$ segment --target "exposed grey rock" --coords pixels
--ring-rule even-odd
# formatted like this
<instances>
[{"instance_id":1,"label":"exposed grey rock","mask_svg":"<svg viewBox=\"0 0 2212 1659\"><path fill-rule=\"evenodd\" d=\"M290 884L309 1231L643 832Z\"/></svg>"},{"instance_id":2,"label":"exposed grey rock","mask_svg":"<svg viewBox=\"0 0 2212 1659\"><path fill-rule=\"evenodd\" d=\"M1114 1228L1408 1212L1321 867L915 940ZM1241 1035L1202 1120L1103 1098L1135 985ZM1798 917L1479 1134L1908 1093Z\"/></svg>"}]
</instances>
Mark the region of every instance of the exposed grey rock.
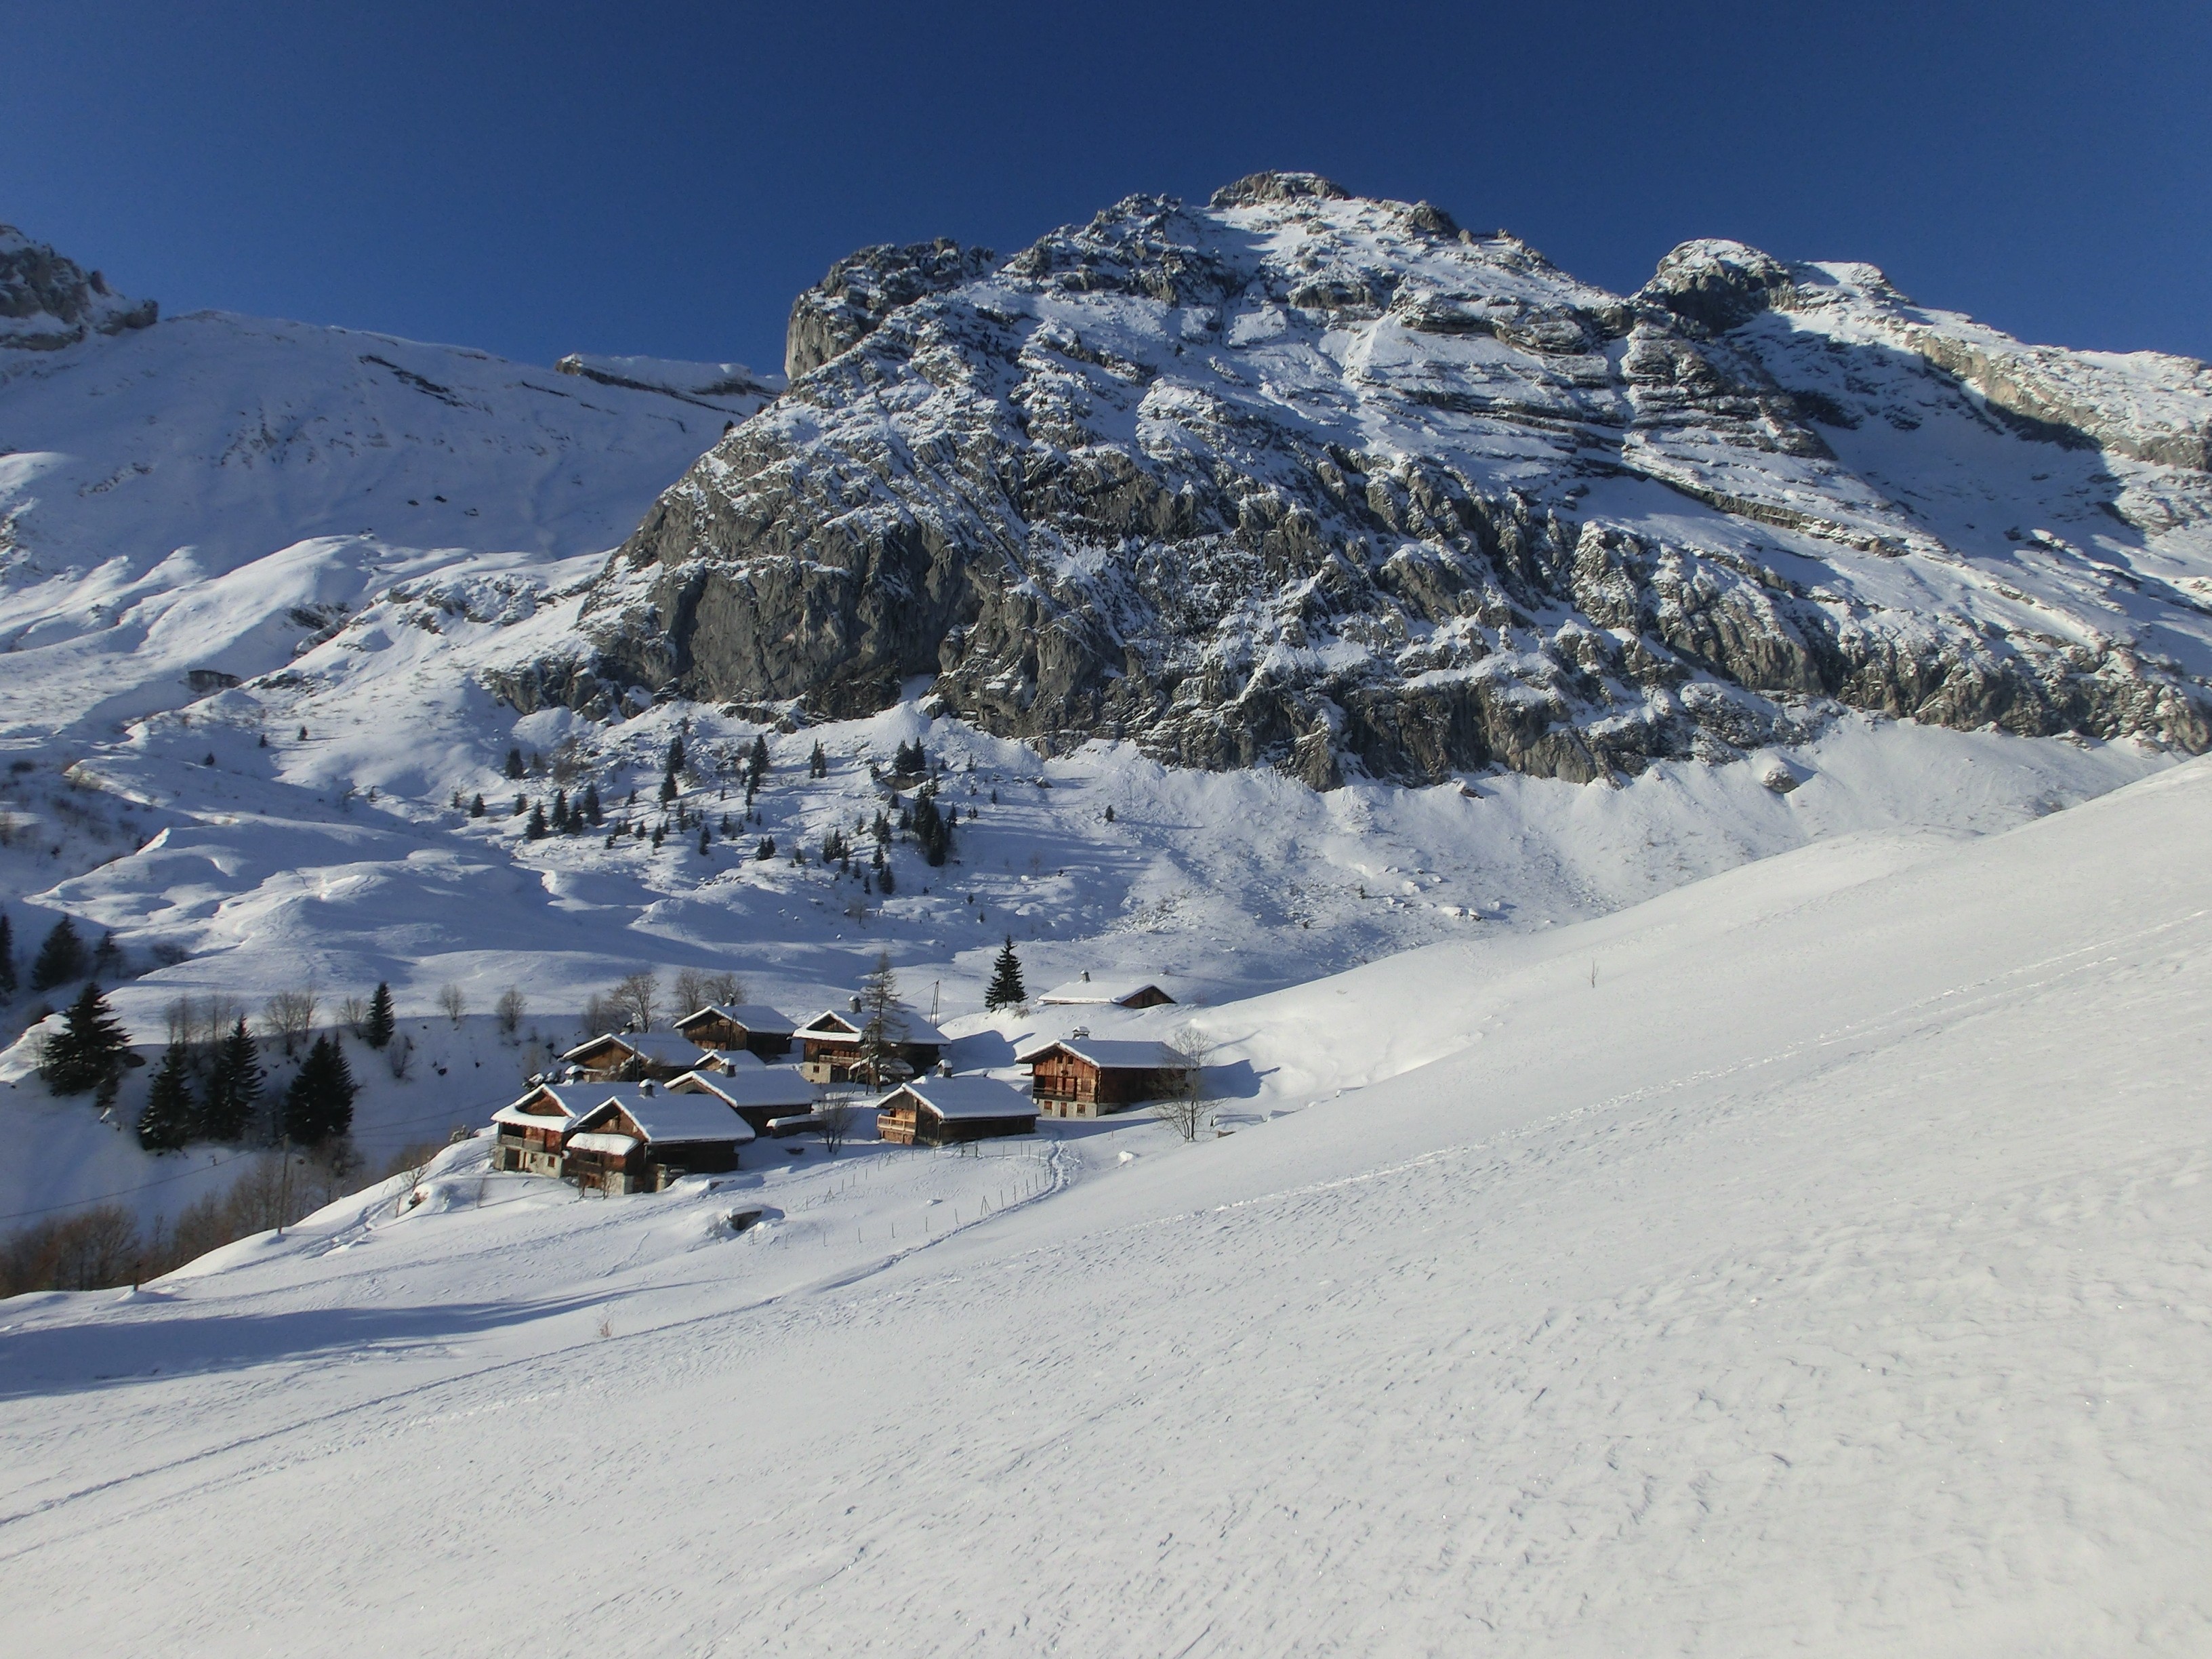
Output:
<instances>
[{"instance_id":1,"label":"exposed grey rock","mask_svg":"<svg viewBox=\"0 0 2212 1659\"><path fill-rule=\"evenodd\" d=\"M1788 266L1735 243L1686 244L1631 299L1577 283L1516 239L1460 233L1431 209L1359 199L1313 174L1267 173L1227 186L1206 209L1137 196L997 264L948 243L864 250L793 308L790 392L729 435L662 497L592 588L574 647L499 685L520 708L555 702L607 714L639 692L856 715L927 678L942 705L983 727L1059 748L1103 734L1189 767L1279 766L1324 789L1354 774L1422 780L1489 765L1585 781L1668 757L1719 759L1803 736L1840 704L1955 726L2209 744L2203 684L2136 635L2192 602L2097 578L2124 554L2087 551L2081 521L2118 526L2149 472L2122 480L2087 453L2051 489L2076 537L2014 544L1963 524L2018 568L1995 585L1893 491L1927 480L1840 456L1844 434L1922 433L1910 465L1954 470L1975 443L2021 443L2041 466L2055 434L1992 416L1993 393L1913 338L1931 330L1996 363L2038 350L1911 305L1867 267ZM2135 379L2063 352L2033 360L2120 455L2164 455L2212 410L2201 367L2160 359ZM2204 512L2185 489L2156 495L2169 537L2204 539Z\"/></svg>"},{"instance_id":2,"label":"exposed grey rock","mask_svg":"<svg viewBox=\"0 0 2212 1659\"><path fill-rule=\"evenodd\" d=\"M46 245L33 242L13 227L0 223L0 347L47 351L76 343L91 331L111 333L151 325L158 318L158 306L152 301L133 301L112 292L100 270L87 271Z\"/></svg>"},{"instance_id":3,"label":"exposed grey rock","mask_svg":"<svg viewBox=\"0 0 2212 1659\"><path fill-rule=\"evenodd\" d=\"M866 247L834 264L821 283L800 295L793 306L787 331L786 374L793 380L859 343L891 312L927 295L940 292L988 274L998 263L995 252L984 247L963 248L948 239L933 242Z\"/></svg>"}]
</instances>

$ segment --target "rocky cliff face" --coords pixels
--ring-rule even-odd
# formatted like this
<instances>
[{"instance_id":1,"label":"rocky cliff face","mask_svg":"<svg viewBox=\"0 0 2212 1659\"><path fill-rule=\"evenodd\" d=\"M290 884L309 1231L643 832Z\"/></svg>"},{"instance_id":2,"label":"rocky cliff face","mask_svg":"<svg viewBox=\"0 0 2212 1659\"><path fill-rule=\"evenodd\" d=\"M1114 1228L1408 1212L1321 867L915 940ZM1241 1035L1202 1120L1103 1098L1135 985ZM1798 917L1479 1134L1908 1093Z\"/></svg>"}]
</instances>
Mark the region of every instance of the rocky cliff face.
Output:
<instances>
[{"instance_id":1,"label":"rocky cliff face","mask_svg":"<svg viewBox=\"0 0 2212 1659\"><path fill-rule=\"evenodd\" d=\"M100 270L87 271L46 245L33 242L13 227L0 224L0 349L52 350L81 341L90 330L111 334L152 325L159 313L155 301L133 301L111 291Z\"/></svg>"},{"instance_id":2,"label":"rocky cliff face","mask_svg":"<svg viewBox=\"0 0 2212 1659\"><path fill-rule=\"evenodd\" d=\"M2205 701L2212 672L2212 370L2181 360L2032 349L1960 317L1917 308L1869 266L1784 264L1735 243L1686 243L1630 297L1579 283L1509 234L1463 232L1434 207L1362 199L1310 174L1261 174L1199 207L1140 196L1006 260L944 243L856 254L793 307L786 394L728 435L664 495L599 579L572 647L500 682L509 700L611 712L630 688L844 715L878 707L924 679L945 708L993 731L1060 745L1109 734L1193 767L1279 764L1324 787L1352 772L1422 780L1492 764L1584 781L1672 756L1723 757L1799 732L1840 703L1947 725L2212 744Z\"/></svg>"}]
</instances>

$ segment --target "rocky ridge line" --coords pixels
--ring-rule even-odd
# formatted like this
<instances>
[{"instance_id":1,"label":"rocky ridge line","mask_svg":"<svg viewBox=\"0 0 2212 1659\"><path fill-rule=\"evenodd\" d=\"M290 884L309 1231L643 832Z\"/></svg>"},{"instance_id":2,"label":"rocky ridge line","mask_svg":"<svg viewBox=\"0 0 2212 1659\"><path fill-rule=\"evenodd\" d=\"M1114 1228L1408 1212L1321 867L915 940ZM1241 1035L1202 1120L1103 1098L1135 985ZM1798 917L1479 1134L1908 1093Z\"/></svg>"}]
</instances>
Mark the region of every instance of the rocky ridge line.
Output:
<instances>
[{"instance_id":1,"label":"rocky ridge line","mask_svg":"<svg viewBox=\"0 0 2212 1659\"><path fill-rule=\"evenodd\" d=\"M919 676L947 712L1049 748L1109 735L1185 766L1280 765L1323 788L1354 773L1419 781L1491 765L1586 781L1675 756L1719 759L1802 735L1838 704L1961 726L2208 745L2205 605L2158 568L2207 566L2202 473L2212 373L2179 359L2054 352L1910 303L1868 266L1787 265L1735 243L1685 243L1632 297L1580 284L1507 234L1479 237L1428 204L1368 201L1310 174L1257 174L1203 207L1138 196L1004 261L947 243L863 250L793 307L785 397L731 434L665 494L594 585L574 647L491 676L509 702L614 714L635 690L838 717L882 707ZM1942 492L1993 488L1974 468L1991 440L2020 447L2049 488L2007 508L2064 525L1956 547ZM2128 532L2141 558L2095 546L2095 524ZM2147 490L2165 519L2130 514Z\"/></svg>"}]
</instances>

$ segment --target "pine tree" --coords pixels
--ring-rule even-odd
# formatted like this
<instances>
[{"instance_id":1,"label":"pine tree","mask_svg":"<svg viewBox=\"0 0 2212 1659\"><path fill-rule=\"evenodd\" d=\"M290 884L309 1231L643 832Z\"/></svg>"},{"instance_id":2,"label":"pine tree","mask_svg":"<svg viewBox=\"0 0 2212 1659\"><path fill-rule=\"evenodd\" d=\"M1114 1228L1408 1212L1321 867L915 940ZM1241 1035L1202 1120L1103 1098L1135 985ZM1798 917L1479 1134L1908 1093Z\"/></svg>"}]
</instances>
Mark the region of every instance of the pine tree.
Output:
<instances>
[{"instance_id":1,"label":"pine tree","mask_svg":"<svg viewBox=\"0 0 2212 1659\"><path fill-rule=\"evenodd\" d=\"M951 832L941 816L935 802L933 785L926 787L917 795L913 815L913 829L926 860L932 866L942 866L951 851Z\"/></svg>"},{"instance_id":2,"label":"pine tree","mask_svg":"<svg viewBox=\"0 0 2212 1659\"><path fill-rule=\"evenodd\" d=\"M112 976L120 962L121 953L112 930L106 930L94 952L92 961L92 969L94 975Z\"/></svg>"},{"instance_id":3,"label":"pine tree","mask_svg":"<svg viewBox=\"0 0 2212 1659\"><path fill-rule=\"evenodd\" d=\"M828 763L825 749L818 739L814 745L810 758L810 776L816 779L827 778Z\"/></svg>"},{"instance_id":4,"label":"pine tree","mask_svg":"<svg viewBox=\"0 0 2212 1659\"><path fill-rule=\"evenodd\" d=\"M511 747L506 759L504 771L507 777L511 780L520 780L525 775L525 764L519 747Z\"/></svg>"},{"instance_id":5,"label":"pine tree","mask_svg":"<svg viewBox=\"0 0 2212 1659\"><path fill-rule=\"evenodd\" d=\"M548 834L548 823L542 803L532 806L526 829L526 838L533 841L543 838Z\"/></svg>"},{"instance_id":6,"label":"pine tree","mask_svg":"<svg viewBox=\"0 0 2212 1659\"><path fill-rule=\"evenodd\" d=\"M556 789L554 805L550 818L551 828L556 832L565 834L569 830L569 808L565 788Z\"/></svg>"},{"instance_id":7,"label":"pine tree","mask_svg":"<svg viewBox=\"0 0 2212 1659\"><path fill-rule=\"evenodd\" d=\"M776 855L776 846L773 837L763 837L757 843L755 857L757 861L768 861Z\"/></svg>"},{"instance_id":8,"label":"pine tree","mask_svg":"<svg viewBox=\"0 0 2212 1659\"><path fill-rule=\"evenodd\" d=\"M650 838L651 844L654 850L659 850L665 842L667 826L664 820L655 824Z\"/></svg>"},{"instance_id":9,"label":"pine tree","mask_svg":"<svg viewBox=\"0 0 2212 1659\"><path fill-rule=\"evenodd\" d=\"M349 1133L358 1088L337 1042L326 1034L318 1037L287 1091L283 1104L283 1123L286 1134L295 1143L313 1147Z\"/></svg>"},{"instance_id":10,"label":"pine tree","mask_svg":"<svg viewBox=\"0 0 2212 1659\"><path fill-rule=\"evenodd\" d=\"M659 795L659 803L664 806L677 799L679 791L675 776L672 774L664 777Z\"/></svg>"},{"instance_id":11,"label":"pine tree","mask_svg":"<svg viewBox=\"0 0 2212 1659\"><path fill-rule=\"evenodd\" d=\"M49 933L33 963L29 986L34 992L49 989L82 977L87 970L87 951L70 917L64 915Z\"/></svg>"},{"instance_id":12,"label":"pine tree","mask_svg":"<svg viewBox=\"0 0 2212 1659\"><path fill-rule=\"evenodd\" d=\"M486 814L486 806L484 799L480 793L473 797L469 807L469 816L472 818L483 818Z\"/></svg>"},{"instance_id":13,"label":"pine tree","mask_svg":"<svg viewBox=\"0 0 2212 1659\"><path fill-rule=\"evenodd\" d=\"M765 775L770 766L769 752L763 734L757 736L749 755L749 775L754 786Z\"/></svg>"},{"instance_id":14,"label":"pine tree","mask_svg":"<svg viewBox=\"0 0 2212 1659\"><path fill-rule=\"evenodd\" d=\"M0 1000L11 1000L19 987L15 960L11 923L4 910L0 910Z\"/></svg>"},{"instance_id":15,"label":"pine tree","mask_svg":"<svg viewBox=\"0 0 2212 1659\"><path fill-rule=\"evenodd\" d=\"M89 981L66 1012L63 1030L50 1040L41 1073L55 1094L71 1095L98 1088L118 1073L129 1047L129 1037L116 1020L97 983Z\"/></svg>"},{"instance_id":16,"label":"pine tree","mask_svg":"<svg viewBox=\"0 0 2212 1659\"><path fill-rule=\"evenodd\" d=\"M196 1127L199 1138L230 1141L244 1139L261 1098L265 1073L258 1060L258 1048L242 1014L218 1046L205 1085Z\"/></svg>"},{"instance_id":17,"label":"pine tree","mask_svg":"<svg viewBox=\"0 0 2212 1659\"><path fill-rule=\"evenodd\" d=\"M988 1009L1018 1006L1026 1000L1026 990L1021 965L1009 935L995 961L993 977L986 992L985 1005Z\"/></svg>"},{"instance_id":18,"label":"pine tree","mask_svg":"<svg viewBox=\"0 0 2212 1659\"><path fill-rule=\"evenodd\" d=\"M372 996L362 1036L372 1048L381 1049L390 1042L396 1030L396 1019L392 997L387 982L380 981Z\"/></svg>"},{"instance_id":19,"label":"pine tree","mask_svg":"<svg viewBox=\"0 0 2212 1659\"><path fill-rule=\"evenodd\" d=\"M602 803L595 781L587 785L583 799L582 806L583 813L592 825L596 828L605 823Z\"/></svg>"},{"instance_id":20,"label":"pine tree","mask_svg":"<svg viewBox=\"0 0 2212 1659\"><path fill-rule=\"evenodd\" d=\"M681 735L672 739L667 753L664 775L672 779L685 767L686 756Z\"/></svg>"},{"instance_id":21,"label":"pine tree","mask_svg":"<svg viewBox=\"0 0 2212 1659\"><path fill-rule=\"evenodd\" d=\"M524 816L528 810L529 804L526 796L519 793L514 801L511 816L519 817Z\"/></svg>"},{"instance_id":22,"label":"pine tree","mask_svg":"<svg viewBox=\"0 0 2212 1659\"><path fill-rule=\"evenodd\" d=\"M698 851L702 856L708 854L711 842L710 831L703 823L700 827L698 847Z\"/></svg>"},{"instance_id":23,"label":"pine tree","mask_svg":"<svg viewBox=\"0 0 2212 1659\"><path fill-rule=\"evenodd\" d=\"M182 1149L191 1138L195 1115L190 1085L190 1069L185 1043L172 1043L166 1050L151 1079L148 1101L137 1126L137 1139L145 1150L157 1153Z\"/></svg>"}]
</instances>

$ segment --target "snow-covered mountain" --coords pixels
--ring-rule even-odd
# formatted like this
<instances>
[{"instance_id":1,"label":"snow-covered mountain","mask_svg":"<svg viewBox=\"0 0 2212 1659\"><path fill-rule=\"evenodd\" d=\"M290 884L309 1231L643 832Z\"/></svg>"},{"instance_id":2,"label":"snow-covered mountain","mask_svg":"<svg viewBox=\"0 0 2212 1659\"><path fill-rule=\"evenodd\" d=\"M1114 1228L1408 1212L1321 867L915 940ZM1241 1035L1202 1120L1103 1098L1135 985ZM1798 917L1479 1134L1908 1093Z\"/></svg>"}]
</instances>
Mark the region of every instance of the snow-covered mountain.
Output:
<instances>
[{"instance_id":1,"label":"snow-covered mountain","mask_svg":"<svg viewBox=\"0 0 2212 1659\"><path fill-rule=\"evenodd\" d=\"M0 328L0 741L112 736L131 717L185 705L217 685L275 671L391 585L475 554L536 570L567 556L603 553L726 426L758 410L774 392L738 365L684 365L574 357L567 374L379 335L206 312L154 322L152 310L104 295L65 258L0 229L0 319L34 301L53 308L29 315L36 350Z\"/></svg>"},{"instance_id":2,"label":"snow-covered mountain","mask_svg":"<svg viewBox=\"0 0 2212 1659\"><path fill-rule=\"evenodd\" d=\"M1846 550L1611 472L1544 483L1583 449L1512 403L1471 411L1387 389L1564 373L1512 319L1569 281L1504 242L1461 240L1438 216L1276 179L1203 212L1131 205L1010 261L944 244L857 253L793 307L791 392L738 365L574 355L556 372L356 332L203 313L0 356L0 891L26 951L61 913L117 936L130 970L114 1003L149 1058L179 995L262 1000L313 984L325 1008L388 979L430 1060L404 1081L371 1073L356 1131L372 1157L501 1104L532 1051L495 1033L487 1011L507 986L523 988L546 1044L566 1040L589 994L632 966L739 968L758 995L800 1013L843 996L865 962L887 951L921 1007L953 1018L978 1003L991 951L1011 933L1041 983L1090 970L1176 976L1202 1002L1243 997L1468 933L1564 926L1808 842L1909 824L1986 833L2099 795L2169 763L2185 720L2108 739L1974 730L1885 716L1814 695L1752 690L1682 655L1692 611L1741 662L1760 646L1710 607L1572 625L1545 571L1452 533L1406 540L1355 583L1340 546L1301 592L1424 592L1452 616L1357 647L1348 611L1243 679L1215 672L1238 628L1267 628L1296 512L1224 565L1243 529L1140 537L1030 580L929 530L969 461L932 422L974 416L987 448L1012 407L1029 412L994 467L1178 468L1191 500L1319 501L1295 443L1328 423L1285 400L1360 334L1363 442L1410 478L1437 445L1526 507L1549 489L1584 505L1571 544L1627 547L1589 501L1660 502L1637 536L1674 536L1662 568L1735 582L1720 540L1833 559L1865 625L1950 641L1988 595L1976 565ZM1182 702L1081 745L1006 663L1000 714L975 704L981 622L916 648L945 672L841 692L702 702L609 665L594 641L653 581L691 582L656 649L684 650L685 628L760 625L778 582L824 583L821 605L761 641L757 661L843 649L847 598L886 628L927 630L929 612L890 567L840 562L894 524L912 525L978 603L1034 605L1023 651L1089 650L1074 611L1142 567L1157 595L1218 613L1125 611L1165 656L1196 653L1225 701ZM2019 436L1944 371L1910 380L1949 448L1897 450L1963 491L2043 490L2027 470L2067 464L2127 477L2127 512L2163 489L2174 523L2132 532L2087 497L2038 522L2063 540L2190 581L2199 526L2185 467ZM1098 246L1237 228L1259 277L1404 256L1431 310L1480 276L1491 332L1410 328L1404 309L1317 308L1308 286L1184 340L1182 302L1100 287ZM1463 751L1446 719L1429 757L1508 762L1413 787L1366 775L1339 720L1321 770L1178 767L1274 753L1261 684L1307 696L1310 669L1379 678L1377 696L1495 698L1524 744ZM78 1102L47 1097L22 1044L0 1056L0 1115L36 1154L0 1168L0 1215L118 1193L150 1220L228 1176L176 1176ZM1114 374L1072 356L1099 306L1160 361L1205 364L1238 437L1200 480L1188 430L1147 416L1113 439ZM1711 309L1766 267L1706 254L1677 260L1630 333L1725 357L1808 316L1861 315L1795 270L1792 304L1736 320ZM798 555L636 564L633 553L738 458L774 450L793 495L744 498L805 544ZM879 763L917 739L941 763L961 817L949 866L894 842L892 894L818 859L884 804ZM2067 358L2037 373L2145 454L2185 424L2139 388L2179 369ZM596 787L617 818L649 828L670 742L682 737L686 830L662 844L598 832L531 840L513 805ZM2082 569L2046 538L2000 556L2113 630L2168 605L2154 584L2068 587ZM1579 628L1659 677L1633 702L1595 656L1568 712L1532 688ZM729 827L739 757L763 737L774 760L756 823ZM1843 467L1774 448L1772 491L1842 490ZM2182 709L2197 693L2155 665L2091 680ZM1043 452L1046 409L1081 405L1095 440ZM1629 727L1689 735L1680 755L1589 746ZM1691 443L1688 428L1624 417L1614 446ZM1015 562L1068 543L1066 517L1027 525ZM1415 499L1370 479L1362 536ZM1012 359L970 358L955 343L1027 330ZM866 478L837 457L867 428L888 445ZM1569 380L1573 396L1634 413L1646 395ZM1183 243L1163 244L1152 280L1196 283ZM1919 440L1872 414L1834 444ZM456 1025L433 1016L447 983L476 1011ZM1187 714L1230 747L1182 747ZM120 1123L143 1097L145 1069L125 1079ZM6 1009L10 1039L38 1007L27 995ZM1411 672L1413 648L1468 656ZM815 525L814 490L851 508ZM1434 374L1404 354L1445 351Z\"/></svg>"},{"instance_id":3,"label":"snow-covered mountain","mask_svg":"<svg viewBox=\"0 0 2212 1659\"><path fill-rule=\"evenodd\" d=\"M1843 706L1968 729L2152 738L2195 752L2212 743L2212 369L2183 359L2030 348L1961 316L1915 306L1868 265L1783 263L1735 243L1685 243L1634 296L1578 283L1508 234L1473 234L1431 206L1358 198L1313 175L1268 173L1224 188L1206 206L1133 197L1006 260L942 243L855 255L793 310L787 396L714 447L653 510L592 592L574 640L494 684L522 709L556 702L602 716L634 689L845 716L884 707L921 676L945 708L981 728L1057 746L1117 736L1184 766L1281 765L1321 787L1356 774L1427 781L1489 764L1579 781L1797 738Z\"/></svg>"}]
</instances>

